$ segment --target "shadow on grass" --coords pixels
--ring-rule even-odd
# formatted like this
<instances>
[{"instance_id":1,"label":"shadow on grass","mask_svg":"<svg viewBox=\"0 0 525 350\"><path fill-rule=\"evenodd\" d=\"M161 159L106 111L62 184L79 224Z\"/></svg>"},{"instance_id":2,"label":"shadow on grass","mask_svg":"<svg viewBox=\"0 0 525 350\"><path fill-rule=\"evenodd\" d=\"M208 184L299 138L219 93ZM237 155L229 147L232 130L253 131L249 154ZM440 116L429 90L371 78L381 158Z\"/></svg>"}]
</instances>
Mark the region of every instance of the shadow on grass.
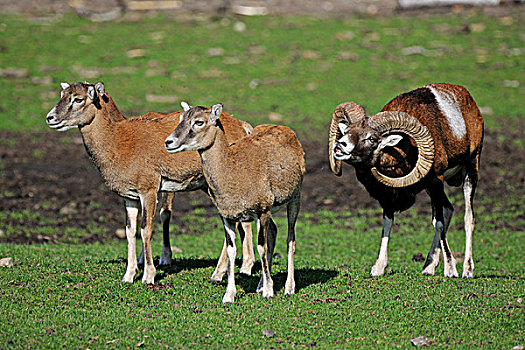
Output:
<instances>
[{"instance_id":1,"label":"shadow on grass","mask_svg":"<svg viewBox=\"0 0 525 350\"><path fill-rule=\"evenodd\" d=\"M191 270L203 268L215 267L217 263L218 259L204 258L189 258L173 259L171 265L167 266L158 266L159 259L157 258L153 261L157 269L157 273L155 279L157 281L163 279L169 275L175 275L181 271L186 270ZM305 268L295 269L296 292L310 285L324 283L336 277L338 273L334 270ZM236 259L236 276L235 274L236 283L248 293L255 293L261 276L261 266L260 262L256 262L253 267L251 276L239 273L238 270L242 264L242 259ZM279 291L284 288L287 276L286 267L286 260L274 262L273 269L272 278L274 282L274 290ZM116 259L105 262L107 263L126 263L126 259ZM227 277L227 272L223 279L219 284L226 285ZM135 277L140 280L142 271ZM274 272L277 270L284 270L284 272ZM142 270L142 265L138 268Z\"/></svg>"},{"instance_id":2,"label":"shadow on grass","mask_svg":"<svg viewBox=\"0 0 525 350\"><path fill-rule=\"evenodd\" d=\"M314 284L319 284L324 283L336 277L338 273L333 270L307 268L309 269L295 269L295 280L296 286L295 291L296 293L302 289ZM257 265L258 269L254 269L253 272L258 272L251 276L237 273L236 276L236 283L243 288L246 293L255 293L261 276L260 271L260 264ZM272 277L274 284L274 291L276 292L284 290L287 276L287 271L284 272L272 273ZM226 281L226 276L223 280Z\"/></svg>"}]
</instances>

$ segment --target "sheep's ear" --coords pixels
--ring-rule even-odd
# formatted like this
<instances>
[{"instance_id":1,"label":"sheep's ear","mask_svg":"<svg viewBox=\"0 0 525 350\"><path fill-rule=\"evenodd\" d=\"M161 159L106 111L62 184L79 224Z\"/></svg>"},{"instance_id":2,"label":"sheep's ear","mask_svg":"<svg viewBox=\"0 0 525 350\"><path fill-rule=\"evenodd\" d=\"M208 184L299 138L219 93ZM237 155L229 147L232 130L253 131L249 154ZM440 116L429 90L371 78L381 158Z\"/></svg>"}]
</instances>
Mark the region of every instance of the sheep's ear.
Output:
<instances>
[{"instance_id":1,"label":"sheep's ear","mask_svg":"<svg viewBox=\"0 0 525 350\"><path fill-rule=\"evenodd\" d=\"M346 130L348 126L347 124L343 123L338 123L338 125L340 132L344 135Z\"/></svg>"},{"instance_id":2,"label":"sheep's ear","mask_svg":"<svg viewBox=\"0 0 525 350\"><path fill-rule=\"evenodd\" d=\"M95 100L96 93L95 91L95 87L90 85L91 86L88 86L87 92L88 96L91 100Z\"/></svg>"},{"instance_id":3,"label":"sheep's ear","mask_svg":"<svg viewBox=\"0 0 525 350\"><path fill-rule=\"evenodd\" d=\"M189 104L183 101L182 100L181 105L184 111L188 111L191 107Z\"/></svg>"},{"instance_id":4,"label":"sheep's ear","mask_svg":"<svg viewBox=\"0 0 525 350\"><path fill-rule=\"evenodd\" d=\"M69 87L70 85L68 83L62 82L60 84L62 89L64 90L65 89Z\"/></svg>"},{"instance_id":5,"label":"sheep's ear","mask_svg":"<svg viewBox=\"0 0 525 350\"><path fill-rule=\"evenodd\" d=\"M403 136L393 134L395 135L389 135L382 139L378 147L378 149L382 149L386 147L390 147L394 146L400 142L402 140Z\"/></svg>"},{"instance_id":6,"label":"sheep's ear","mask_svg":"<svg viewBox=\"0 0 525 350\"><path fill-rule=\"evenodd\" d=\"M223 105L224 104L220 103L212 106L210 116L210 120L212 124L217 125L217 121L218 121L220 116L222 112Z\"/></svg>"},{"instance_id":7,"label":"sheep's ear","mask_svg":"<svg viewBox=\"0 0 525 350\"><path fill-rule=\"evenodd\" d=\"M101 95L99 96L105 96L105 88L103 82L98 82L95 86L96 91Z\"/></svg>"}]
</instances>

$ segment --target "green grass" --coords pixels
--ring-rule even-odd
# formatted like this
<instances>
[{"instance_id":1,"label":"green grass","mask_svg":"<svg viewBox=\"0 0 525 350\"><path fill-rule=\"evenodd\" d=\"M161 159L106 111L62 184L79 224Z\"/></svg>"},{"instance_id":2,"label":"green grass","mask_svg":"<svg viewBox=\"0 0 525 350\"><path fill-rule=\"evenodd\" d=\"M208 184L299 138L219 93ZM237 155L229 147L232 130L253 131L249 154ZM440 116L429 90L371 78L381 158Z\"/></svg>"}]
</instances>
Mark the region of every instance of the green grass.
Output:
<instances>
[{"instance_id":1,"label":"green grass","mask_svg":"<svg viewBox=\"0 0 525 350\"><path fill-rule=\"evenodd\" d=\"M14 256L16 266L0 270L0 308L2 312L1 347L40 348L64 346L68 348L135 347L141 343L148 348L173 347L202 347L283 348L317 346L325 349L338 346L376 348L411 347L410 338L425 336L436 346L460 345L465 348L484 347L509 349L525 342L523 326L525 288L521 250L525 241L523 231L505 229L491 230L483 218L479 219L474 244L476 264L475 280L442 278L442 264L438 268L438 276L430 277L421 275L422 263L411 262L412 255L418 252L425 254L430 244L432 231L426 219L410 211L398 220L390 247L388 273L380 278L368 278L369 269L375 260L380 229L379 210L337 214L322 211L316 214L304 214L297 226L298 240L296 259L297 295L283 296L286 267L286 258L276 258L273 272L276 294L272 300L263 299L255 290L260 274L259 264L254 269L254 276L237 275L238 294L235 305L221 305L225 284L213 285L207 281L213 270L223 237L221 227L207 227L206 235L184 234L176 236L173 243L182 249L168 270L159 270L155 286L141 285L140 274L133 285L119 283L125 271L125 243L78 245L22 245L0 244L0 256ZM461 252L464 242L462 228L454 227L449 235L452 249ZM276 251L285 257L284 218L277 217L280 233ZM160 238L153 241L157 260L160 250ZM273 338L262 335L265 329L273 330Z\"/></svg>"},{"instance_id":2,"label":"green grass","mask_svg":"<svg viewBox=\"0 0 525 350\"><path fill-rule=\"evenodd\" d=\"M247 29L243 32L234 31L236 20L175 21L161 16L143 19L139 22L93 23L70 15L49 24L0 14L2 26L0 59L2 68L25 68L30 77L17 79L0 78L0 129L31 130L45 130L44 116L58 100L59 82L92 81L102 80L125 114L142 114L148 111L179 111L179 100L187 100L194 104L209 105L221 100L228 111L255 124L268 122L268 113L275 112L282 116L282 123L290 126L301 134L323 139L334 107L344 101L353 100L367 107L369 113L374 113L399 93L433 82L448 82L466 85L480 106L494 111L486 120L488 127L494 127L504 118L516 119L523 115L522 103L525 93L523 49L524 36L519 27L520 15L515 15L511 22L492 17L465 14L422 18L367 18L351 17L345 20L277 17L241 18ZM160 103L146 101L147 94L175 97L176 102ZM146 57L128 58L128 50L145 49ZM406 48L422 46L421 54L407 54ZM217 56L207 55L210 48L221 48L224 54ZM51 85L33 83L35 78L49 77ZM254 90L248 86L255 80L260 83ZM475 29L469 32L464 29L468 26Z\"/></svg>"},{"instance_id":3,"label":"green grass","mask_svg":"<svg viewBox=\"0 0 525 350\"><path fill-rule=\"evenodd\" d=\"M172 243L183 250L168 270L159 270L154 287L140 284L124 285L119 282L125 271L126 242L114 240L104 244L79 244L86 233L109 235L94 221L84 229L69 229L55 244L35 245L0 244L0 257L13 256L16 266L0 269L0 348L155 348L166 347L263 348L317 347L376 348L411 347L410 339L424 335L436 346L507 348L525 344L523 234L523 197L494 198L478 193L479 207L474 245L475 276L472 280L442 278L442 264L434 277L420 275L422 264L410 262L415 253L427 254L433 235L428 217L411 210L397 217L389 252L389 269L385 276L373 280L367 277L376 258L381 227L379 209L345 213L302 213L298 224L296 265L297 295L288 298L282 295L287 261L276 258L274 272L276 298L267 301L255 292L261 269L255 268L253 277L237 275L238 296L235 305L221 306L225 283L214 285L208 283L224 238L219 220L204 218L200 210L181 219L189 234L174 225ZM14 79L0 78L0 130L46 131L44 117L58 99L60 81L102 81L125 115L178 110L180 100L203 105L224 101L227 111L256 125L269 122L268 113L275 112L302 137L325 142L332 111L338 103L353 99L373 113L397 94L431 82L451 82L467 86L480 107L490 107L494 113L486 116L487 129L496 129L500 122L515 122L523 117L524 79L523 45L525 38L519 27L520 14L512 16L512 22L482 15L456 15L421 18L349 18L344 20L278 17L242 18L247 28L243 33L234 30L235 21L176 21L164 16L146 18L138 22L94 23L69 15L45 25L28 19L0 14L0 68L26 68L30 77ZM3 237L37 234L54 237L61 219L41 217L29 211L0 213L0 230ZM463 251L462 213L457 213L449 234L452 251ZM285 256L285 219L276 217L280 232L276 251ZM176 96L176 103L147 102L147 94ZM423 54L403 55L404 48L423 46ZM128 50L144 49L146 57L128 58ZM223 48L223 55L211 57L207 53L210 48ZM160 254L159 224L153 252ZM523 142L515 138L512 146L523 150ZM36 83L37 78L51 78L51 84ZM265 329L273 330L274 337L262 335ZM14 196L0 188L0 197ZM54 202L43 202L42 207L53 208ZM469 32L463 30L467 24L476 30ZM452 201L461 207L460 195ZM46 157L37 150L33 157ZM27 229L41 223L36 231ZM512 206L517 210L500 210Z\"/></svg>"}]
</instances>

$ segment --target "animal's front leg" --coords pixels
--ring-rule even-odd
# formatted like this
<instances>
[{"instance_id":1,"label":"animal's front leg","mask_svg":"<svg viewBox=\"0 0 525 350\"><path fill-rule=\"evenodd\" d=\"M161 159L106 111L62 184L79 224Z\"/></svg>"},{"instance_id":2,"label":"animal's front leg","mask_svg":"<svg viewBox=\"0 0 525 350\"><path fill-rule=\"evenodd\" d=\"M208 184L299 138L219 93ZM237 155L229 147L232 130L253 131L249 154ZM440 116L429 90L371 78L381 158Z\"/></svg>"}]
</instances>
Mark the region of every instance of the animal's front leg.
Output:
<instances>
[{"instance_id":1,"label":"animal's front leg","mask_svg":"<svg viewBox=\"0 0 525 350\"><path fill-rule=\"evenodd\" d=\"M141 196L142 207L143 211L142 212L141 235L143 243L144 253L144 272L142 282L148 284L153 284L156 273L153 261L151 242L153 218L156 205L156 192L152 192Z\"/></svg>"},{"instance_id":2,"label":"animal's front leg","mask_svg":"<svg viewBox=\"0 0 525 350\"><path fill-rule=\"evenodd\" d=\"M433 209L434 218L433 222L436 230L435 235L440 237L440 244L443 252L444 270L444 277L459 277L456 267L456 262L449 247L448 242L446 238L446 234L450 224L454 209L446 196L443 183L441 182L435 184L428 190L431 198Z\"/></svg>"},{"instance_id":3,"label":"animal's front leg","mask_svg":"<svg viewBox=\"0 0 525 350\"><path fill-rule=\"evenodd\" d=\"M127 269L125 274L122 280L122 282L132 283L137 270L136 243L136 235L138 215L139 210L140 206L140 202L136 200L125 199L126 217L126 234L128 243L127 252Z\"/></svg>"},{"instance_id":4,"label":"animal's front leg","mask_svg":"<svg viewBox=\"0 0 525 350\"><path fill-rule=\"evenodd\" d=\"M228 280L227 289L225 294L223 298L223 303L233 303L235 298L236 293L235 278L234 274L235 272L235 259L236 255L235 236L235 221L230 220L223 218L226 240L226 246L228 258Z\"/></svg>"},{"instance_id":5,"label":"animal's front leg","mask_svg":"<svg viewBox=\"0 0 525 350\"><path fill-rule=\"evenodd\" d=\"M385 270L388 265L388 253L387 255L389 238L391 230L394 220L394 213L390 211L383 211L383 220L382 237L381 242L378 259L374 265L371 270L371 276L375 277L383 275Z\"/></svg>"}]
</instances>

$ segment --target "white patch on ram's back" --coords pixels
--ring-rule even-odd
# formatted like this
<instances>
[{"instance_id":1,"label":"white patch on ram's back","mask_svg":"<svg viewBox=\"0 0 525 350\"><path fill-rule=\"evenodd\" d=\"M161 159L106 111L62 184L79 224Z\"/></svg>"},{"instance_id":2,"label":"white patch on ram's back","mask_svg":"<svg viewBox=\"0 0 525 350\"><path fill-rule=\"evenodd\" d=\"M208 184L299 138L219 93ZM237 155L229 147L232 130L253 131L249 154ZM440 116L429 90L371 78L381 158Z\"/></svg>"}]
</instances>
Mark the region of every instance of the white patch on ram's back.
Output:
<instances>
[{"instance_id":1,"label":"white patch on ram's back","mask_svg":"<svg viewBox=\"0 0 525 350\"><path fill-rule=\"evenodd\" d=\"M461 109L453 93L441 90L437 90L434 86L427 86L431 91L434 95L437 103L440 109L446 118L453 135L460 139L466 134L466 128L464 119L462 114Z\"/></svg>"}]
</instances>

